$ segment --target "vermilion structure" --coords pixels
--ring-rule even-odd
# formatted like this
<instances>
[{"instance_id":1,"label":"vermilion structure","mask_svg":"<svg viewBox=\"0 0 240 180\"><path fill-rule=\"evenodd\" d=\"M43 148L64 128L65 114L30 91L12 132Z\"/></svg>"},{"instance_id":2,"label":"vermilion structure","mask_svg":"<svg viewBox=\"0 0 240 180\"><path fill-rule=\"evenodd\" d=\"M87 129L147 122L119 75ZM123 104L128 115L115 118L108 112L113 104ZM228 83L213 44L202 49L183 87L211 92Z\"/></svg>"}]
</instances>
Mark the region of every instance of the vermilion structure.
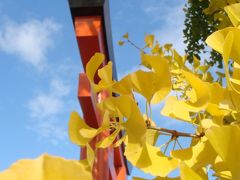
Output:
<instances>
[{"instance_id":1,"label":"vermilion structure","mask_svg":"<svg viewBox=\"0 0 240 180\"><path fill-rule=\"evenodd\" d=\"M113 75L116 80L116 72L115 68L113 51L111 33L111 29L109 13L109 4L108 0L69 0L70 9L74 26L77 41L84 70L86 70L86 64L96 52L104 53L106 58L103 65L107 63L110 58L113 62ZM129 172L126 161L123 155L123 146L116 148L111 147L104 149L98 149L97 151L96 158L93 170L93 177L97 180L125 180ZM104 92L96 94L92 91L88 80L85 73L80 73L79 80L78 98L82 109L84 118L87 124L92 127L97 128L102 124L102 118L100 113L96 107L96 103L109 96ZM98 135L91 143L91 147L95 148L95 142L104 137L109 135L110 132ZM86 149L82 148L81 151L81 159L86 158ZM94 81L98 82L98 77L96 77Z\"/></svg>"}]
</instances>

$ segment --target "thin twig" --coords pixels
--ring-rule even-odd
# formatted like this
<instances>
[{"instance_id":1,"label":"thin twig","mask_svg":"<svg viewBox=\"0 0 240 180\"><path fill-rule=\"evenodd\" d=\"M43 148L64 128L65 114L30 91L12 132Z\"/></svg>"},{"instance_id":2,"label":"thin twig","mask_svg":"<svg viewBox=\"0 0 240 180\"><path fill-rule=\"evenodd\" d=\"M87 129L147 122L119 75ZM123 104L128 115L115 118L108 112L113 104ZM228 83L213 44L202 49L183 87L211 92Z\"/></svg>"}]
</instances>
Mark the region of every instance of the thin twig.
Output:
<instances>
[{"instance_id":1,"label":"thin twig","mask_svg":"<svg viewBox=\"0 0 240 180\"><path fill-rule=\"evenodd\" d=\"M205 135L204 133L198 134L194 134L182 132L174 130L172 130L164 128L154 127L150 126L146 128L151 129L158 131L168 133L175 137L181 137L179 136L184 137L199 138L203 137Z\"/></svg>"},{"instance_id":2,"label":"thin twig","mask_svg":"<svg viewBox=\"0 0 240 180\"><path fill-rule=\"evenodd\" d=\"M176 141L178 145L180 148L181 149L183 149L180 143L179 142L177 138Z\"/></svg>"},{"instance_id":3,"label":"thin twig","mask_svg":"<svg viewBox=\"0 0 240 180\"><path fill-rule=\"evenodd\" d=\"M170 139L166 144L165 148L164 149L164 154L166 154L166 152L170 143L172 142L172 139Z\"/></svg>"},{"instance_id":4,"label":"thin twig","mask_svg":"<svg viewBox=\"0 0 240 180\"><path fill-rule=\"evenodd\" d=\"M129 43L137 49L141 51L142 53L146 54L146 53L143 49L139 47L130 40L128 38L127 41Z\"/></svg>"},{"instance_id":5,"label":"thin twig","mask_svg":"<svg viewBox=\"0 0 240 180\"><path fill-rule=\"evenodd\" d=\"M174 140L173 150L175 150L176 143L177 139Z\"/></svg>"}]
</instances>

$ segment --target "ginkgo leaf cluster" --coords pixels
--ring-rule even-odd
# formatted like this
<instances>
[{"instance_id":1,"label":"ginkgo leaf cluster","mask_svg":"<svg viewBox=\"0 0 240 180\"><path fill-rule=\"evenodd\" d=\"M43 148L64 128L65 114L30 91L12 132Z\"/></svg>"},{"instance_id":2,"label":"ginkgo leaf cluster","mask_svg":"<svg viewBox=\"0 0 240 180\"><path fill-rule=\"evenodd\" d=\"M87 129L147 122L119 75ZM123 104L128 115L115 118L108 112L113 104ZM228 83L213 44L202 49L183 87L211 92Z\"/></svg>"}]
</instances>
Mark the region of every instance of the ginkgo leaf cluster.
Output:
<instances>
[{"instance_id":1,"label":"ginkgo leaf cluster","mask_svg":"<svg viewBox=\"0 0 240 180\"><path fill-rule=\"evenodd\" d=\"M79 161L70 161L45 155L34 160L24 160L20 161L7 170L0 174L0 178L11 179L31 179L34 175L41 179L60 179L64 177L71 179L77 178L80 172L84 175L84 179L90 179L95 157L95 150L91 148L90 142L100 134L107 131L112 133L96 143L96 148L106 148L110 146L117 147L124 144L124 155L130 163L141 170L154 176L156 180L167 179L180 179L184 180L203 179L208 179L208 170L212 169L216 178L240 180L240 118L240 25L240 3L224 7L224 9L232 23L231 27L227 27L211 34L206 41L208 45L222 55L225 75L218 73L217 79L206 62L200 63L198 59L194 57L192 66L186 62L186 56L182 56L169 44L161 46L155 39L153 35L147 35L145 39L145 46L140 51L140 64L147 70L138 70L128 74L118 81L112 78L112 61L102 67L105 56L98 52L91 58L86 67L86 74L93 90L100 94L106 91L109 96L96 105L102 116L102 124L98 129L88 126L76 111L71 114L69 124L69 135L71 142L79 146L87 148L87 159ZM164 108L158 111L163 115L195 126L195 133L182 132L155 126L158 119L152 119L151 104L164 103ZM146 104L146 110L142 111L136 101L135 94L139 94L145 98ZM178 140L180 138L190 138L192 142L189 147L183 149ZM163 144L156 144L158 136L169 136L169 141ZM180 170L179 177L172 177L168 175L176 169ZM117 138L120 132L125 132L121 138ZM167 152L170 143L175 145ZM123 38L129 40L129 35L125 34ZM31 168L31 171L25 172L25 168ZM95 81L97 75L99 82ZM142 179L137 177L133 179Z\"/></svg>"}]
</instances>

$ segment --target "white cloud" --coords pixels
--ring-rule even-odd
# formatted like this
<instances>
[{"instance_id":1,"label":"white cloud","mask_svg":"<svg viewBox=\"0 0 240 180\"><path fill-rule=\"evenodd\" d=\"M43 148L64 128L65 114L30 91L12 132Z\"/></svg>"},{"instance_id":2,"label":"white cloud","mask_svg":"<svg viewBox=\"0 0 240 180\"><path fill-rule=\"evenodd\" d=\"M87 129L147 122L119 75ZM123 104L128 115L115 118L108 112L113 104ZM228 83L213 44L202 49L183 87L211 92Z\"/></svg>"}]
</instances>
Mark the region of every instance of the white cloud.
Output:
<instances>
[{"instance_id":1,"label":"white cloud","mask_svg":"<svg viewBox=\"0 0 240 180\"><path fill-rule=\"evenodd\" d=\"M62 80L58 79L54 79L51 81L51 85L50 85L51 87L50 92L54 93L54 96L60 97L68 95L70 92L70 87L63 82Z\"/></svg>"},{"instance_id":2,"label":"white cloud","mask_svg":"<svg viewBox=\"0 0 240 180\"><path fill-rule=\"evenodd\" d=\"M42 118L47 117L53 115L57 113L62 110L63 104L62 100L58 97L51 94L40 94L29 102L29 108L31 111L31 116L34 118Z\"/></svg>"},{"instance_id":3,"label":"white cloud","mask_svg":"<svg viewBox=\"0 0 240 180\"><path fill-rule=\"evenodd\" d=\"M42 70L45 65L47 51L54 45L53 36L60 28L60 24L51 19L48 18L41 21L35 19L31 20L21 23L16 22L8 19L0 28L0 49L4 52L9 54L13 54L20 57L24 61L36 67L37 69Z\"/></svg>"},{"instance_id":4,"label":"white cloud","mask_svg":"<svg viewBox=\"0 0 240 180\"><path fill-rule=\"evenodd\" d=\"M144 3L143 3L142 7L144 12L150 17L151 17L152 21L151 23L158 23L159 25L160 26L151 32L156 35L156 39L162 44L168 43L172 43L175 49L177 49L182 55L184 52L185 46L184 42L183 33L185 15L183 11L185 0L183 1L179 1L174 3L168 0L159 1L153 0L151 0Z\"/></svg>"},{"instance_id":5,"label":"white cloud","mask_svg":"<svg viewBox=\"0 0 240 180\"><path fill-rule=\"evenodd\" d=\"M46 139L51 143L55 145L56 145L61 141L62 143L66 141L67 136L67 132L66 127L63 126L58 120L53 118L54 119L50 119L44 120L30 124L27 125L27 129L28 129L33 131L39 135L38 137L42 139Z\"/></svg>"},{"instance_id":6,"label":"white cloud","mask_svg":"<svg viewBox=\"0 0 240 180\"><path fill-rule=\"evenodd\" d=\"M47 138L48 140L54 144L56 144L60 141L65 139L67 136L66 126L63 125L63 119L64 109L66 105L66 104L65 100L67 96L69 96L70 91L70 87L63 82L62 80L58 79L53 79L50 84L50 91L48 92L44 92L39 94L35 97L30 100L28 104L28 108L30 112L31 120L27 127L29 129L30 129L38 134L39 134L39 136L43 138ZM58 120L61 119L61 121Z\"/></svg>"}]
</instances>

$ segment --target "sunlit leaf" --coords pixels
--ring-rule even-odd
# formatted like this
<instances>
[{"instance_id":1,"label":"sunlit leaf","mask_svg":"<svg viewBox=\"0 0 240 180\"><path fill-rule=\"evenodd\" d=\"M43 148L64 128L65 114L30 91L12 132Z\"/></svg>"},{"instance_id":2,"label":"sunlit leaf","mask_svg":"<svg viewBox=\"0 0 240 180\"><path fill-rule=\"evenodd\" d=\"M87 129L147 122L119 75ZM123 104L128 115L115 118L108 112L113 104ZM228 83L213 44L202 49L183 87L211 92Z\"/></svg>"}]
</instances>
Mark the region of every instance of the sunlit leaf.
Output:
<instances>
[{"instance_id":1,"label":"sunlit leaf","mask_svg":"<svg viewBox=\"0 0 240 180\"><path fill-rule=\"evenodd\" d=\"M154 35L150 34L148 35L146 35L145 40L146 47L147 46L151 48L153 46L154 40Z\"/></svg>"},{"instance_id":2,"label":"sunlit leaf","mask_svg":"<svg viewBox=\"0 0 240 180\"><path fill-rule=\"evenodd\" d=\"M144 143L146 140L146 125L141 113L136 103L131 97L127 96L120 96L118 97L112 97L105 100L101 103L102 109L114 112L116 114L121 113L121 115L127 119L125 123L123 125L125 128L127 132L128 138L128 143L134 143L138 145ZM136 124L137 126L139 128L136 128Z\"/></svg>"},{"instance_id":3,"label":"sunlit leaf","mask_svg":"<svg viewBox=\"0 0 240 180\"><path fill-rule=\"evenodd\" d=\"M119 147L125 140L127 136L125 135L124 134L121 138L116 141L116 144L115 142L113 146L115 147Z\"/></svg>"},{"instance_id":4,"label":"sunlit leaf","mask_svg":"<svg viewBox=\"0 0 240 180\"><path fill-rule=\"evenodd\" d=\"M200 142L194 146L184 149L172 151L171 152L172 157L173 157L182 161L189 167L194 169L198 169L206 166L213 163L214 162L217 155L212 147L208 141L204 141L206 142Z\"/></svg>"},{"instance_id":5,"label":"sunlit leaf","mask_svg":"<svg viewBox=\"0 0 240 180\"><path fill-rule=\"evenodd\" d=\"M159 55L163 53L162 50L162 49L158 43L156 43L156 45L152 48L151 53L154 54L159 54Z\"/></svg>"},{"instance_id":6,"label":"sunlit leaf","mask_svg":"<svg viewBox=\"0 0 240 180\"><path fill-rule=\"evenodd\" d=\"M123 38L128 39L129 38L129 34L127 33L123 35Z\"/></svg>"},{"instance_id":7,"label":"sunlit leaf","mask_svg":"<svg viewBox=\"0 0 240 180\"><path fill-rule=\"evenodd\" d=\"M148 129L147 128L146 136L147 142L151 145L155 145L157 141L159 134L156 130Z\"/></svg>"},{"instance_id":8,"label":"sunlit leaf","mask_svg":"<svg viewBox=\"0 0 240 180\"><path fill-rule=\"evenodd\" d=\"M124 45L124 41L118 41L118 45L123 46Z\"/></svg>"},{"instance_id":9,"label":"sunlit leaf","mask_svg":"<svg viewBox=\"0 0 240 180\"><path fill-rule=\"evenodd\" d=\"M163 177L157 177L155 178L150 180L180 180L180 178L176 177L177 178ZM147 179L138 177L133 177L132 180L149 180L151 179Z\"/></svg>"},{"instance_id":10,"label":"sunlit leaf","mask_svg":"<svg viewBox=\"0 0 240 180\"><path fill-rule=\"evenodd\" d=\"M181 68L182 68L184 64L184 60L182 56L181 57L175 49L174 48L173 54L174 52L174 59L177 63L180 69Z\"/></svg>"},{"instance_id":11,"label":"sunlit leaf","mask_svg":"<svg viewBox=\"0 0 240 180\"><path fill-rule=\"evenodd\" d=\"M192 122L192 119L190 118L189 111L185 108L182 105L177 99L176 97L172 96L170 96L170 98L169 96L165 102L165 105L161 111L161 113L162 115L178 119L183 120L188 122Z\"/></svg>"},{"instance_id":12,"label":"sunlit leaf","mask_svg":"<svg viewBox=\"0 0 240 180\"><path fill-rule=\"evenodd\" d=\"M225 41L227 36L230 32L233 34L233 41L231 45L231 49L229 46L228 48L230 49L229 58L233 59L235 61L239 64L240 64L240 48L239 44L240 38L240 29L238 28L231 27L221 30L217 31L212 34L207 38L206 43L215 50L222 54L223 54Z\"/></svg>"},{"instance_id":13,"label":"sunlit leaf","mask_svg":"<svg viewBox=\"0 0 240 180\"><path fill-rule=\"evenodd\" d=\"M240 136L240 129L238 126L232 125L231 126L215 127L213 127L208 130L207 129L206 135L214 149L219 155L222 159L227 165L232 174L233 179L240 179L240 170L239 172L240 166L240 158L239 153L240 155L240 148L239 150L240 144L240 140L239 142Z\"/></svg>"},{"instance_id":14,"label":"sunlit leaf","mask_svg":"<svg viewBox=\"0 0 240 180\"><path fill-rule=\"evenodd\" d=\"M100 66L103 62L105 58L104 54L100 53L95 53L94 55L89 61L86 66L86 73L89 80L94 91L97 92L98 92L105 89L105 90L109 90L109 88L112 89L111 88L114 83L112 80L112 62L110 61L109 60L108 64L103 67L99 69ZM96 72L98 72L98 76L100 79L100 80L97 85L94 81L94 79ZM111 94L111 90L110 91Z\"/></svg>"},{"instance_id":15,"label":"sunlit leaf","mask_svg":"<svg viewBox=\"0 0 240 180\"><path fill-rule=\"evenodd\" d=\"M33 160L31 159L27 159L19 160L8 169L0 173L0 179L3 180L44 180L63 180L69 179L73 180L86 179L92 180L92 176L91 171L86 160L76 161L78 160L67 160L59 157L51 156L45 154Z\"/></svg>"},{"instance_id":16,"label":"sunlit leaf","mask_svg":"<svg viewBox=\"0 0 240 180\"><path fill-rule=\"evenodd\" d=\"M195 56L193 56L193 66L195 70L199 68L200 64L200 60Z\"/></svg>"},{"instance_id":17,"label":"sunlit leaf","mask_svg":"<svg viewBox=\"0 0 240 180\"><path fill-rule=\"evenodd\" d=\"M99 83L99 85L103 86L107 86L107 85L112 83L112 63L110 60L109 63L102 68L98 70L98 75L101 79Z\"/></svg>"},{"instance_id":18,"label":"sunlit leaf","mask_svg":"<svg viewBox=\"0 0 240 180\"><path fill-rule=\"evenodd\" d=\"M216 176L224 180L227 179L232 179L232 175L230 171L228 169L226 163L225 164L219 156L217 156L217 157L214 164L211 167L215 172L214 176Z\"/></svg>"},{"instance_id":19,"label":"sunlit leaf","mask_svg":"<svg viewBox=\"0 0 240 180\"><path fill-rule=\"evenodd\" d=\"M193 91L195 92L197 99L195 102L191 100L191 96L190 99L188 102L182 102L182 105L190 111L195 112L197 112L201 110L205 109L210 99L210 91L208 86L206 82L204 82L193 74L189 72L185 71L182 71L183 75L185 76L186 80L191 86Z\"/></svg>"},{"instance_id":20,"label":"sunlit leaf","mask_svg":"<svg viewBox=\"0 0 240 180\"><path fill-rule=\"evenodd\" d=\"M129 147L127 145L125 155L130 162L135 166L143 171L151 174L155 176L160 176L164 177L166 176L177 167L178 164L176 160L170 158L163 155L160 150L159 148L152 146L146 143L142 148L138 150L133 153L126 153L127 152Z\"/></svg>"},{"instance_id":21,"label":"sunlit leaf","mask_svg":"<svg viewBox=\"0 0 240 180\"><path fill-rule=\"evenodd\" d=\"M228 6L227 5L224 9L228 15L228 16L230 19L233 25L236 27L240 25L240 3L236 3L238 4L232 4Z\"/></svg>"},{"instance_id":22,"label":"sunlit leaf","mask_svg":"<svg viewBox=\"0 0 240 180\"><path fill-rule=\"evenodd\" d=\"M147 75L152 77L148 77L146 78L152 78L152 82L151 86L146 86L150 94L148 98L148 102L151 95L151 103L155 104L158 103L165 98L170 91L171 87L171 80L168 62L167 61L166 59L158 55L159 56L145 55L146 54L142 55L142 64L152 69L157 73L155 74ZM151 79L149 79L150 82Z\"/></svg>"},{"instance_id":23,"label":"sunlit leaf","mask_svg":"<svg viewBox=\"0 0 240 180\"><path fill-rule=\"evenodd\" d=\"M97 143L96 146L99 148L105 148L111 145L111 143L112 145L114 140L115 140L121 129L119 129L121 128L117 129L110 135L106 137L102 140Z\"/></svg>"},{"instance_id":24,"label":"sunlit leaf","mask_svg":"<svg viewBox=\"0 0 240 180\"><path fill-rule=\"evenodd\" d=\"M105 56L101 53L95 53L94 57L93 55L92 57L89 61L86 66L86 73L90 81L94 81L94 77L96 72L99 67L103 62L103 61L105 58Z\"/></svg>"},{"instance_id":25,"label":"sunlit leaf","mask_svg":"<svg viewBox=\"0 0 240 180\"><path fill-rule=\"evenodd\" d=\"M166 79L167 78L170 78L168 77L169 75L169 66L167 60L163 57L159 55L153 55L143 54L141 57L142 63L144 66L149 67L155 71L155 72L167 75Z\"/></svg>"},{"instance_id":26,"label":"sunlit leaf","mask_svg":"<svg viewBox=\"0 0 240 180\"><path fill-rule=\"evenodd\" d=\"M131 80L133 88L133 90L139 93L146 98L148 102L150 102L154 94L156 93L157 89L157 83L160 82L160 78L157 73L151 72L147 72L140 70L139 70L134 73L131 74ZM147 87L149 88L146 88Z\"/></svg>"},{"instance_id":27,"label":"sunlit leaf","mask_svg":"<svg viewBox=\"0 0 240 180\"><path fill-rule=\"evenodd\" d=\"M72 143L82 146L85 146L93 137L97 135L98 131L99 130L90 127L85 123L83 119L79 116L77 112L72 112L70 117L69 124L69 129L68 134L69 132L69 137Z\"/></svg>"},{"instance_id":28,"label":"sunlit leaf","mask_svg":"<svg viewBox=\"0 0 240 180\"><path fill-rule=\"evenodd\" d=\"M93 167L94 162L95 158L95 153L91 146L88 144L86 145L87 151L87 160L90 168L92 169Z\"/></svg>"},{"instance_id":29,"label":"sunlit leaf","mask_svg":"<svg viewBox=\"0 0 240 180\"><path fill-rule=\"evenodd\" d=\"M166 50L166 51L170 51L172 47L172 44L165 44L164 47Z\"/></svg>"},{"instance_id":30,"label":"sunlit leaf","mask_svg":"<svg viewBox=\"0 0 240 180\"><path fill-rule=\"evenodd\" d=\"M190 168L184 163L182 162L180 165L180 172L181 180L203 180L199 175Z\"/></svg>"},{"instance_id":31,"label":"sunlit leaf","mask_svg":"<svg viewBox=\"0 0 240 180\"><path fill-rule=\"evenodd\" d=\"M128 75L124 77L119 81L117 82L113 85L113 91L116 93L123 95L128 95L132 93L132 86L131 82L130 75Z\"/></svg>"},{"instance_id":32,"label":"sunlit leaf","mask_svg":"<svg viewBox=\"0 0 240 180\"><path fill-rule=\"evenodd\" d=\"M207 129L208 129L213 126L218 126L218 125L214 123L212 119L202 119L200 123L202 128Z\"/></svg>"},{"instance_id":33,"label":"sunlit leaf","mask_svg":"<svg viewBox=\"0 0 240 180\"><path fill-rule=\"evenodd\" d=\"M155 145L157 141L159 134L159 132L155 130L151 129L147 129L146 136L147 143L149 143L151 145ZM143 117L145 121L146 122L148 123L145 123L149 125L147 126L156 127L156 125L154 121L145 114L144 113Z\"/></svg>"}]
</instances>

